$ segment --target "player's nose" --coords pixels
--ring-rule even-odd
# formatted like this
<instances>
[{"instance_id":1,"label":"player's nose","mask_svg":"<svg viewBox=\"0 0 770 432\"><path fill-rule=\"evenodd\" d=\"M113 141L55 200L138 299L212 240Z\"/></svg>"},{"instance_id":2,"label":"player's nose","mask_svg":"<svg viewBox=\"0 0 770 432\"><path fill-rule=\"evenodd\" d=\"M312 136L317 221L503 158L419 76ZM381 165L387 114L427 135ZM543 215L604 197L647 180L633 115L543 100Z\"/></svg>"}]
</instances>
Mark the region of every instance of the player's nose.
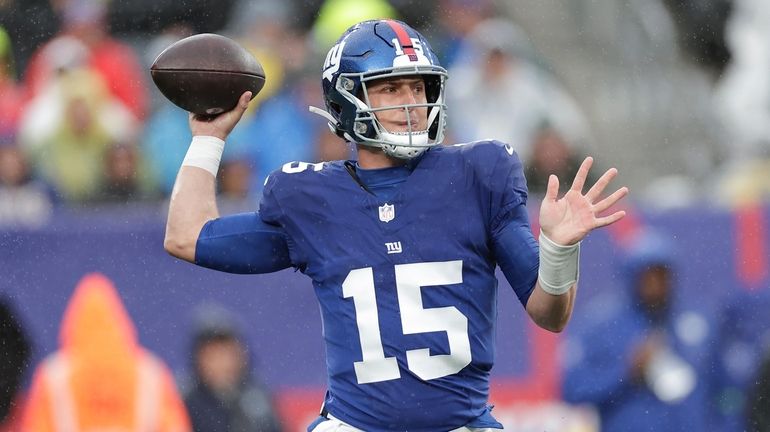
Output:
<instances>
[{"instance_id":1,"label":"player's nose","mask_svg":"<svg viewBox=\"0 0 770 432\"><path fill-rule=\"evenodd\" d=\"M405 95L405 104L416 104L417 102L417 96L414 89L411 88L411 86L406 86L406 90L402 93Z\"/></svg>"}]
</instances>

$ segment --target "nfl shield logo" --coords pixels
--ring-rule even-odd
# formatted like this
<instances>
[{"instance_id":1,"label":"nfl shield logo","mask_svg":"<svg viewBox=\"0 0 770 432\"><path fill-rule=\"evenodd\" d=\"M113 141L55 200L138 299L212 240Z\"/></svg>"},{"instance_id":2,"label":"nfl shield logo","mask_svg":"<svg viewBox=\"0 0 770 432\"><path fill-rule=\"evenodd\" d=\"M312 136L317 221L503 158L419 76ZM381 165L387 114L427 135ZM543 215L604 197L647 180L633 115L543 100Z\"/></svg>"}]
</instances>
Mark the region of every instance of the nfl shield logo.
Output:
<instances>
[{"instance_id":1,"label":"nfl shield logo","mask_svg":"<svg viewBox=\"0 0 770 432\"><path fill-rule=\"evenodd\" d=\"M379 219L383 222L388 222L394 219L395 213L394 205L390 205L386 203L379 207Z\"/></svg>"}]
</instances>

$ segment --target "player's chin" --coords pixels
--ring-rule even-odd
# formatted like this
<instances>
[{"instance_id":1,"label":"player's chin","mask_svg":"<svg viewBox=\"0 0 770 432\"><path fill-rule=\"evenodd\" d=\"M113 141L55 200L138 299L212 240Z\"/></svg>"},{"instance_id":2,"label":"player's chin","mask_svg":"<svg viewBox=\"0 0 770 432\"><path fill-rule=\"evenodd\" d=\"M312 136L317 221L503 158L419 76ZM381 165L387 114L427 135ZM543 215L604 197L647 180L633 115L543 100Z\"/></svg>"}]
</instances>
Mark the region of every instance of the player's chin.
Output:
<instances>
[{"instance_id":1,"label":"player's chin","mask_svg":"<svg viewBox=\"0 0 770 432\"><path fill-rule=\"evenodd\" d=\"M387 132L396 134L403 135L410 133L417 133L425 131L427 129L424 125L414 126L410 128L409 125L397 124L399 125L393 125L385 128Z\"/></svg>"}]
</instances>

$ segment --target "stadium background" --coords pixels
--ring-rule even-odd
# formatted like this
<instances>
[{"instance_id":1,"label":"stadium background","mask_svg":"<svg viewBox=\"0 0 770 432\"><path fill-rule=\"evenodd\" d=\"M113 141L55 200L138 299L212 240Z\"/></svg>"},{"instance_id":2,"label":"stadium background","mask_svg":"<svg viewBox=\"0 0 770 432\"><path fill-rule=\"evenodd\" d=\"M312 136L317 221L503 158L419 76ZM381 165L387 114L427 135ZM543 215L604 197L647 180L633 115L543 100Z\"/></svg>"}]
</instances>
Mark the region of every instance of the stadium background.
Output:
<instances>
[{"instance_id":1,"label":"stadium background","mask_svg":"<svg viewBox=\"0 0 770 432\"><path fill-rule=\"evenodd\" d=\"M649 228L675 239L681 270L680 303L706 318L714 335L729 334L728 338L715 337L713 367L699 372L699 379L715 383L715 394L747 390L767 345L768 323L768 240L766 197L722 187L742 151L719 120L712 93L730 60L725 54L724 29L732 2L645 2L521 0L496 3L497 10L529 34L528 56L560 80L585 114L592 137L585 150L597 156L601 165L613 164L621 170L621 181L632 187L631 218L618 227L593 234L584 243L580 295L568 333L579 331L586 318L600 307L603 293L624 289L621 260L626 243ZM58 201L31 225L8 216L0 230L0 295L12 300L34 344L33 365L56 349L59 321L76 282L87 272L101 271L114 281L137 327L141 343L167 361L176 373L188 370L191 311L199 304L214 301L233 311L242 323L253 355L255 372L275 394L287 430L301 430L317 411L325 385L323 347L319 314L310 283L300 274L289 271L260 276L234 276L200 269L167 256L161 248L166 205L162 198L105 203ZM550 335L532 328L502 277L497 359L492 381L495 413L509 430L595 430L596 418L587 407L570 407L560 402L562 335ZM224 32L247 2L111 1L108 18L114 36L133 47L145 63L151 56L148 49L169 22L188 23L194 32ZM19 79L32 52L58 31L56 13L41 2L4 2L0 22L12 37ZM436 15L449 3L476 4L472 1L422 2L393 0L391 12L429 33L439 34ZM319 1L296 1L290 25L311 37L317 37ZM725 353L742 346L744 370L740 375L727 375L719 365ZM147 81L152 115L165 105ZM747 326L725 329L723 317L734 312ZM5 215L14 210L14 201L3 201ZM725 416L740 417L742 411L728 407ZM252 194L244 200L247 207L258 199ZM537 198L532 200L532 215L536 215ZM226 202L237 209L245 204Z\"/></svg>"}]
</instances>

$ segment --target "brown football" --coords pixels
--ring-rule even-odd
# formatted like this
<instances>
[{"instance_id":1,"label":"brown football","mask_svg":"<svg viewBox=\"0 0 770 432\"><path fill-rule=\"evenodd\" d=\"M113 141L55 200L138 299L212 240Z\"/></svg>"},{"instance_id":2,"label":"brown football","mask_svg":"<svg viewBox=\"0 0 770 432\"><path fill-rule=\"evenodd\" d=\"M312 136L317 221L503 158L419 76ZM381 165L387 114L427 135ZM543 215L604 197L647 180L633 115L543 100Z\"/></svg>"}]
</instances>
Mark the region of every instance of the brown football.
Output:
<instances>
[{"instance_id":1,"label":"brown football","mask_svg":"<svg viewBox=\"0 0 770 432\"><path fill-rule=\"evenodd\" d=\"M235 107L241 94L246 91L252 91L252 98L263 88L265 80L265 75L261 64L244 48L232 39L216 34L205 33L190 36L171 45L158 55L150 69L153 81L163 95L176 105L188 111L203 115L213 115L228 111Z\"/></svg>"}]
</instances>

